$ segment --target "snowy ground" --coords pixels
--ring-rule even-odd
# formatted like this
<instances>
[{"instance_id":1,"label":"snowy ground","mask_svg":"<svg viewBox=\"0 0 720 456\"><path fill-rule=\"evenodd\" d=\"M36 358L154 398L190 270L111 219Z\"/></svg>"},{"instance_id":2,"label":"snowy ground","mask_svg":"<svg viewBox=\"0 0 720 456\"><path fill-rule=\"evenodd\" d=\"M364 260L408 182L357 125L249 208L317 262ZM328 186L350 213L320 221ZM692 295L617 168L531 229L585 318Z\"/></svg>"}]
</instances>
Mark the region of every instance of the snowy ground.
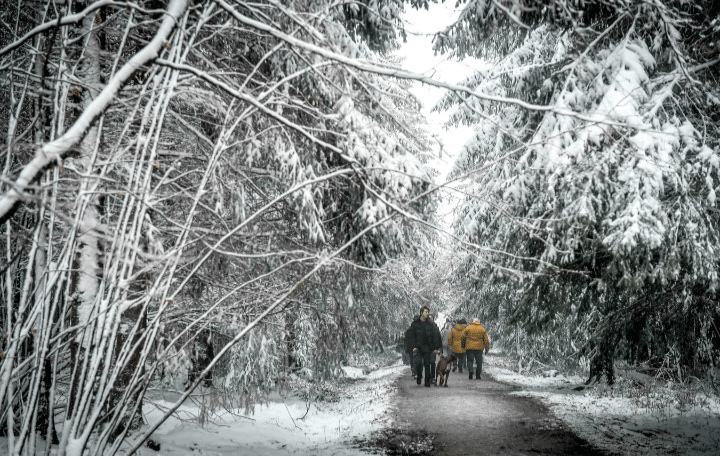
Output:
<instances>
[{"instance_id":1,"label":"snowy ground","mask_svg":"<svg viewBox=\"0 0 720 456\"><path fill-rule=\"evenodd\" d=\"M392 382L400 375L408 375L408 366L397 365L372 371L351 367L343 368L350 381L341 386L335 401L308 403L294 396L272 395L268 404L256 407L253 414L245 415L239 410L216 412L211 421L199 424L200 407L191 405L183 406L176 415L163 424L152 438L162 446L158 453L144 446L139 454L146 456L156 455L233 456L258 455L279 456L299 454L323 456L357 456L368 454L351 446L352 439L367 437L374 431L391 426L393 421L389 406L394 392ZM576 433L598 447L622 455L691 455L720 454L720 401L715 397L708 397L687 387L648 385L640 386L629 379L648 381L641 374L618 370L618 381L612 388L602 385L584 389L582 377L552 372L522 375L513 370L516 366L509 360L491 352L494 356L486 357L484 370L498 380L520 386L522 390L512 393L537 397L549 406L554 414L569 425ZM160 400L146 404L144 411L146 420L152 423L160 417L162 408L171 404ZM6 437L0 437L0 456L7 451ZM120 454L130 448L131 438Z\"/></svg>"},{"instance_id":2,"label":"snowy ground","mask_svg":"<svg viewBox=\"0 0 720 456\"><path fill-rule=\"evenodd\" d=\"M492 375L495 379L520 386L522 390L518 394L538 397L547 404L558 418L564 421L580 436L599 448L623 455L720 455L720 402L717 397L711 397L692 387L652 383L652 379L633 371L617 370L618 379L613 387L602 384L583 389L584 378L546 370L545 375L522 375L508 368L514 367L507 359L490 356L483 370ZM639 380L648 383L639 384L632 380Z\"/></svg>"},{"instance_id":3,"label":"snowy ground","mask_svg":"<svg viewBox=\"0 0 720 456\"><path fill-rule=\"evenodd\" d=\"M630 380L649 381L640 374L619 369L617 384L611 388L606 385L585 388L581 377L552 372L523 375L511 370L516 366L509 360L496 355L486 357L485 371L498 380L517 385L523 389L513 394L534 396L546 403L557 417L565 422L579 435L598 447L622 455L696 455L717 454L720 444L720 400L697 393L690 397L690 389L669 385L641 385ZM246 418L224 415L225 423L200 426L197 422L181 424L177 419L165 424L155 436L162 446L160 454L195 455L266 455L309 454L321 456L338 455L367 455L347 444L355 437L367 437L371 432L392 424L389 406L393 391L391 384L398 375L407 375L407 367L397 365L365 374L360 368L344 367L347 376L357 381L345 387L343 397L338 402L311 404L296 399L273 396L269 405L256 408L255 414ZM158 414L147 408L146 414L151 421ZM197 417L197 409L185 412ZM157 454L145 448L143 455Z\"/></svg>"},{"instance_id":4,"label":"snowy ground","mask_svg":"<svg viewBox=\"0 0 720 456\"><path fill-rule=\"evenodd\" d=\"M176 456L281 456L297 454L319 456L359 456L368 454L353 447L353 439L369 436L373 432L388 426L392 420L388 412L390 400L394 393L392 383L408 367L397 364L371 371L367 368L343 367L347 381L340 385L334 400L309 403L291 394L286 397L272 393L267 404L255 406L253 414L245 414L243 410L214 410L207 422L200 424L201 408L197 405L184 405L153 434L152 440L160 444L160 451L154 451L144 445L137 454L145 456L169 455ZM171 401L146 399L143 414L148 425L155 424L172 403ZM136 440L131 435L120 450L121 456L133 446ZM0 456L7 455L7 437L0 437ZM37 455L44 454L45 441L39 441ZM53 447L50 454L57 455L57 448Z\"/></svg>"},{"instance_id":5,"label":"snowy ground","mask_svg":"<svg viewBox=\"0 0 720 456\"><path fill-rule=\"evenodd\" d=\"M368 454L352 447L350 443L353 438L366 436L388 424L391 417L387 414L392 391L391 383L401 371L403 366L396 365L365 374L360 368L344 367L345 374L354 380L342 388L342 397L336 402L308 403L297 398L272 395L269 404L255 407L254 414L246 415L238 411L220 413L212 417L213 423L200 425L197 418L199 414L198 408L189 406L181 409L178 417L170 419L155 432L153 439L162 445L159 453L143 447L141 454L146 456L155 455L253 456L262 455L274 456L300 454L321 456L325 455L354 456ZM171 404L159 400L154 405L148 404L143 411L151 424L161 416L160 409Z\"/></svg>"}]
</instances>

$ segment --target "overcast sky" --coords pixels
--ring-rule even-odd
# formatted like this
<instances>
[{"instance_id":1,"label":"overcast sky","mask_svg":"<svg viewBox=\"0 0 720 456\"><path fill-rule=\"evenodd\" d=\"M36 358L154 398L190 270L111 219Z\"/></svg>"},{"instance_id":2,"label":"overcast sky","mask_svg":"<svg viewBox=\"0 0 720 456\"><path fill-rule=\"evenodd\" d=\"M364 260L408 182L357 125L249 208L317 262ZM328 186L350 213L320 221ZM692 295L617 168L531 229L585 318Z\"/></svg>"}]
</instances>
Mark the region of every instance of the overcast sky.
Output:
<instances>
[{"instance_id":1,"label":"overcast sky","mask_svg":"<svg viewBox=\"0 0 720 456\"><path fill-rule=\"evenodd\" d=\"M435 55L432 49L432 39L435 32L442 30L456 18L458 13L453 7L454 2L437 4L431 3L428 10L415 10L408 6L404 17L408 34L407 41L396 54L405 58L403 65L405 69L426 75L445 82L456 83L485 66L483 62L473 59L466 59L461 62L448 60L447 55ZM433 164L440 172L438 183L442 183L460 149L473 133L473 128L463 126L446 130L443 125L448 117L448 112L438 113L429 112L443 94L444 90L417 83L411 90L422 102L424 106L422 111L426 116L433 133L437 135L444 146L443 157ZM450 214L443 214L447 224L450 222ZM448 206L455 207L454 203Z\"/></svg>"}]
</instances>

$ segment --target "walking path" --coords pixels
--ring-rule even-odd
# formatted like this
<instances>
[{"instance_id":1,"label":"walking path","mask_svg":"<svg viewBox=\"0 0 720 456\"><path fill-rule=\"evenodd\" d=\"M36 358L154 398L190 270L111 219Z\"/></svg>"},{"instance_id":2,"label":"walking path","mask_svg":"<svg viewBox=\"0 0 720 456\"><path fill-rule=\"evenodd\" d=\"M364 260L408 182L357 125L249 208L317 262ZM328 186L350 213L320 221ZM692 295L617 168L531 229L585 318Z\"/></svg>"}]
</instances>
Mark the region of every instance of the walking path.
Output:
<instances>
[{"instance_id":1,"label":"walking path","mask_svg":"<svg viewBox=\"0 0 720 456\"><path fill-rule=\"evenodd\" d=\"M462 374L457 371L450 374L449 387L430 387L418 386L412 377L408 366L407 372L395 381L397 393L393 406L398 426L424 431L435 437L435 444L438 456L485 455L512 456L529 455L577 455L598 456L607 455L578 437L551 414L547 408L536 399L513 395L519 388L495 381L484 372L481 380L469 380L466 371Z\"/></svg>"}]
</instances>

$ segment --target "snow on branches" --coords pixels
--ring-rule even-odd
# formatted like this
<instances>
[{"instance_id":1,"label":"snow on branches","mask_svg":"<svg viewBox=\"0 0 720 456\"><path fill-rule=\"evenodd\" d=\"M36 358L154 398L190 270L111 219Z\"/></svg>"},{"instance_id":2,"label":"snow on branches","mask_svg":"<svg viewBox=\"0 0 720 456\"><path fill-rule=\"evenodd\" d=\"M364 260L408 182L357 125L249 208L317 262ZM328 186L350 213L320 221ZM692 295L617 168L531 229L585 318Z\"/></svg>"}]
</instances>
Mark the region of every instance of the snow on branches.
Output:
<instances>
[{"instance_id":1,"label":"snow on branches","mask_svg":"<svg viewBox=\"0 0 720 456\"><path fill-rule=\"evenodd\" d=\"M637 350L648 350L648 356L681 350L686 358L676 361L684 366L711 366L716 353L695 350L695 339L709 343L710 332L702 322L719 317L716 298L720 244L717 193L720 188L720 141L717 115L706 107L717 97L718 59L714 44L719 32L707 18L720 14L715 3L706 0L686 9L681 3L628 1L609 7L605 2L585 1L579 10L566 9L563 2L525 2L519 14L509 17L483 2L470 2L458 19L435 43L459 56L484 56L494 65L464 81L479 97L467 96L458 91L443 98L436 109L454 109L450 122L477 125L476 135L463 147L451 175L463 181L465 197L454 226L464 240L484 248L468 257L466 281L480 293L498 301L491 312L503 322L526 332L554 331L569 323L593 329L584 335L591 373L611 372L613 356L645 358ZM473 42L470 17L485 18L481 42ZM509 284L502 271L510 270L533 274L531 280ZM520 298L508 299L495 291L508 285ZM490 95L523 100L530 104L489 101ZM678 328L673 337L657 328ZM682 308L683 324L673 319Z\"/></svg>"},{"instance_id":2,"label":"snow on branches","mask_svg":"<svg viewBox=\"0 0 720 456\"><path fill-rule=\"evenodd\" d=\"M559 263L575 260L574 251L588 231L600 223L603 243L616 254L630 254L658 248L685 227L707 225L701 213L689 210L679 217L669 193L695 198L696 204L714 204L718 173L710 164L716 155L702 139L701 133L689 120L659 110L668 97L663 96L677 81L656 73L656 61L642 38L630 34L614 45L569 61L567 35L555 40L545 26L529 33L521 45L495 67L469 81L480 90L495 94L527 93L527 85L538 87L536 96L547 92L553 111L542 115L523 114L514 106L500 106L495 114L490 103L466 100L453 115L453 122L480 122L478 133L464 148L456 162L452 176L460 176L476 168L482 170L475 173L480 202L469 200L463 230L471 236L477 227L476 207L492 202L485 210L512 213L527 221L527 229L547 241L542 259L555 262L557 252L565 252ZM555 75L565 72L566 78L549 77L536 81L537 75L522 70L528 65L533 67L556 66ZM689 188L699 181L703 181L705 190L690 195ZM513 166L501 158L509 152L518 159ZM529 136L527 127L533 123L532 115L539 120ZM698 256L711 255L706 261L714 261L714 248ZM453 101L447 97L439 104L440 109ZM543 220L541 232L533 231L540 227L534 219ZM517 125L524 117L530 124Z\"/></svg>"},{"instance_id":3,"label":"snow on branches","mask_svg":"<svg viewBox=\"0 0 720 456\"><path fill-rule=\"evenodd\" d=\"M168 415L200 385L211 386L215 374L228 399L249 407L295 374L318 380L337 374L342 355L381 337L387 340L392 332L372 324L385 313L359 291L372 285L368 271L411 248L412 229L396 217L398 207L423 219L432 209L426 198L430 177L415 154L429 153L428 143L415 139L403 123L416 118L400 83L385 81L394 70L376 61L375 51L395 48L402 3L395 0L354 3L268 1L263 7L242 1L189 2L180 0L143 5L101 1L74 13L68 4L48 2L32 13L16 8L0 8L0 18L17 29L3 28L0 35L9 45L0 49L0 98L5 101L0 128L7 133L0 196L3 238L0 254L14 264L3 270L0 287L9 304L0 310L0 325L7 330L0 373L0 424L18 437L8 444L10 455L22 450L34 454L34 434L55 436L54 415L64 419L58 454L113 454L138 424L147 387L181 388L180 398Z\"/></svg>"}]
</instances>

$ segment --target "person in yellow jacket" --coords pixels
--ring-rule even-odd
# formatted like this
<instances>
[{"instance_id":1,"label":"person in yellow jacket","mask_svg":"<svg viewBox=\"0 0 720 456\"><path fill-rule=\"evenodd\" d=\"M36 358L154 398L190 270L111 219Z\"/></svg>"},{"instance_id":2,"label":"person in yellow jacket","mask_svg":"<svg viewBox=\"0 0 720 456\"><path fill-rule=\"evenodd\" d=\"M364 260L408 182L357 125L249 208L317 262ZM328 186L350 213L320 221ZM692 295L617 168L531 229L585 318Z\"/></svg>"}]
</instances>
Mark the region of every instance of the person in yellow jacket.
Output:
<instances>
[{"instance_id":1,"label":"person in yellow jacket","mask_svg":"<svg viewBox=\"0 0 720 456\"><path fill-rule=\"evenodd\" d=\"M483 358L483 350L488 353L490 346L489 338L485 329L481 326L478 318L475 318L472 324L468 325L461 333L461 339L465 339L465 346L469 376L469 379L473 380L473 361L476 361L476 379L480 381L482 372Z\"/></svg>"},{"instance_id":2,"label":"person in yellow jacket","mask_svg":"<svg viewBox=\"0 0 720 456\"><path fill-rule=\"evenodd\" d=\"M459 371L461 374L466 366L466 350L462 347L461 338L462 331L466 328L467 321L462 317L461 319L457 320L456 325L452 328L448 337L448 341L450 349L456 358L453 362L453 366L452 371L454 372L459 366Z\"/></svg>"}]
</instances>

